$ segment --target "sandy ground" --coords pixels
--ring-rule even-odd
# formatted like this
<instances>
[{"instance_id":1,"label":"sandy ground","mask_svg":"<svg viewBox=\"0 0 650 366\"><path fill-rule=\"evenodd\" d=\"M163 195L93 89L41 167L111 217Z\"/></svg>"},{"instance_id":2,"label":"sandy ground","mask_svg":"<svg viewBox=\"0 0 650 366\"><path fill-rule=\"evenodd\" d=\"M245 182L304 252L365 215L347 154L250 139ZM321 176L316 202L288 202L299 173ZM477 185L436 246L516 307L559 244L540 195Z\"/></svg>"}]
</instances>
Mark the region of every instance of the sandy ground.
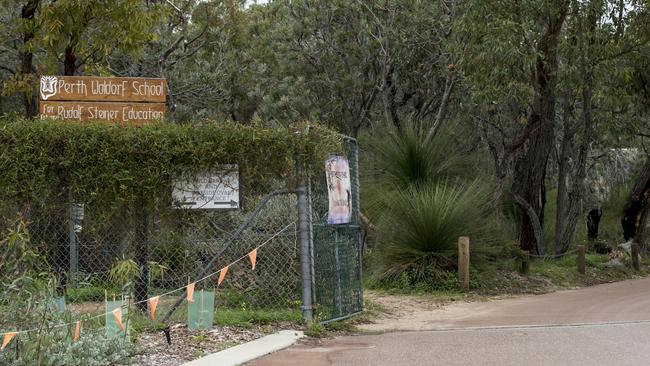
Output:
<instances>
[{"instance_id":1,"label":"sandy ground","mask_svg":"<svg viewBox=\"0 0 650 366\"><path fill-rule=\"evenodd\" d=\"M402 296L370 294L369 298L385 307L388 313L382 314L371 323L359 325L359 329L369 332L406 331L429 330L474 327L493 327L517 325L548 325L586 323L650 320L650 278L642 278L572 290L567 290L541 295L531 295L486 301L443 303L410 296Z\"/></svg>"},{"instance_id":2,"label":"sandy ground","mask_svg":"<svg viewBox=\"0 0 650 366\"><path fill-rule=\"evenodd\" d=\"M458 302L442 301L424 296L396 295L372 291L365 291L364 294L366 300L378 305L380 308L378 315L369 323L357 325L358 330L366 332L380 332L404 330L425 330L433 328L427 323L432 319L438 319L443 313L445 317L459 317L467 315L469 310L457 305L466 304L471 304L471 302Z\"/></svg>"}]
</instances>

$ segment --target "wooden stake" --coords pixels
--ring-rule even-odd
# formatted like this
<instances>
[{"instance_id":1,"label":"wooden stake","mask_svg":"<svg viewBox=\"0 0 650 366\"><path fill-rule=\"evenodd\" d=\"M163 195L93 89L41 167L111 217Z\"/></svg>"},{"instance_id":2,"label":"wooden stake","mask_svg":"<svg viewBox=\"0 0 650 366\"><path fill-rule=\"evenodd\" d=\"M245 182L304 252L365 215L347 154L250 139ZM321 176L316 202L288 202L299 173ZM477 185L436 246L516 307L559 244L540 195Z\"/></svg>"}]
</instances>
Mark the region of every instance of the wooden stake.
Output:
<instances>
[{"instance_id":1,"label":"wooden stake","mask_svg":"<svg viewBox=\"0 0 650 366\"><path fill-rule=\"evenodd\" d=\"M464 290L469 290L469 281L470 247L470 241L469 237L459 237L458 242L458 277L460 288Z\"/></svg>"},{"instance_id":2,"label":"wooden stake","mask_svg":"<svg viewBox=\"0 0 650 366\"><path fill-rule=\"evenodd\" d=\"M634 269L638 271L640 268L639 247L638 243L632 242L631 247L632 264Z\"/></svg>"},{"instance_id":3,"label":"wooden stake","mask_svg":"<svg viewBox=\"0 0 650 366\"><path fill-rule=\"evenodd\" d=\"M578 272L581 274L585 274L585 255L586 249L584 245L580 245L578 246L577 255L577 262Z\"/></svg>"},{"instance_id":4,"label":"wooden stake","mask_svg":"<svg viewBox=\"0 0 650 366\"><path fill-rule=\"evenodd\" d=\"M530 252L528 251L523 251L522 256L522 273L524 274L528 274L530 269Z\"/></svg>"}]
</instances>

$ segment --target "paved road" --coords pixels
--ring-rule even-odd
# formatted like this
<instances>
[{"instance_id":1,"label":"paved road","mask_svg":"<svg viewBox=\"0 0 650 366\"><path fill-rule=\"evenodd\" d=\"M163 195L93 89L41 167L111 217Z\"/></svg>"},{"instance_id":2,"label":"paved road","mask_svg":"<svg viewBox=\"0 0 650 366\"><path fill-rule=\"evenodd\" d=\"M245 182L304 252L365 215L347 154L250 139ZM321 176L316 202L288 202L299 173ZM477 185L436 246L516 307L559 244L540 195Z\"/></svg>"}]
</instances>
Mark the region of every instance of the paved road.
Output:
<instances>
[{"instance_id":1,"label":"paved road","mask_svg":"<svg viewBox=\"0 0 650 366\"><path fill-rule=\"evenodd\" d=\"M550 294L480 303L460 304L427 313L430 319L420 319L422 324L408 323L419 331L402 331L379 334L343 337L314 344L299 345L254 361L249 366L277 366L382 365L608 365L650 365L650 278L646 278Z\"/></svg>"}]
</instances>

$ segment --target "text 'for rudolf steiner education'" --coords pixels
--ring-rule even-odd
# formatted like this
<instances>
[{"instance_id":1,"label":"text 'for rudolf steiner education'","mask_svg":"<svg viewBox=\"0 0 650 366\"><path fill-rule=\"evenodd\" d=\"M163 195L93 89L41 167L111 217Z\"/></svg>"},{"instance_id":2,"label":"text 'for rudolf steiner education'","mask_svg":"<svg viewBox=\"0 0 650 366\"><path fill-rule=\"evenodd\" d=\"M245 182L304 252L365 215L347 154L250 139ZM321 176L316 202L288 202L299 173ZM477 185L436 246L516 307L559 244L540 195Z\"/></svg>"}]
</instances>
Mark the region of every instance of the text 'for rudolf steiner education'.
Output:
<instances>
[{"instance_id":1,"label":"text 'for rudolf steiner education'","mask_svg":"<svg viewBox=\"0 0 650 366\"><path fill-rule=\"evenodd\" d=\"M90 77L54 76L43 76L40 81L40 118L49 118L82 121L95 120L127 124L143 124L150 123L164 119L166 110L165 106L167 85L165 79L147 78Z\"/></svg>"}]
</instances>

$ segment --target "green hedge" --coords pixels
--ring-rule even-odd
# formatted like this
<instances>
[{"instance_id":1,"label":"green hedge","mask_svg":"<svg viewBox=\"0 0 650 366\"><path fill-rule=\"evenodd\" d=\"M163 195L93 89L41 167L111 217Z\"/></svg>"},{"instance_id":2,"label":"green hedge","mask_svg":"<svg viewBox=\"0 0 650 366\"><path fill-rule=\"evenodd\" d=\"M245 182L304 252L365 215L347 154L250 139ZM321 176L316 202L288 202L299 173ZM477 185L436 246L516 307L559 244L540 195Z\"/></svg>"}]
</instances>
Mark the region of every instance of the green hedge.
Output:
<instances>
[{"instance_id":1,"label":"green hedge","mask_svg":"<svg viewBox=\"0 0 650 366\"><path fill-rule=\"evenodd\" d=\"M263 181L284 180L290 187L295 180L294 156L298 152L308 164L323 160L329 154L340 149L340 141L335 133L317 126L310 128L310 132L297 135L297 131L306 131L306 124L298 124L289 129L283 128L274 129L223 122L206 121L188 125L158 124L146 126L121 126L93 123L76 123L47 120L28 120L5 117L0 120L0 199L29 203L44 203L61 200L64 195L76 202L92 203L96 205L132 204L143 201L155 205L169 203L172 180L182 175L202 172L223 164L239 164L241 177ZM317 169L323 164L313 164Z\"/></svg>"}]
</instances>

